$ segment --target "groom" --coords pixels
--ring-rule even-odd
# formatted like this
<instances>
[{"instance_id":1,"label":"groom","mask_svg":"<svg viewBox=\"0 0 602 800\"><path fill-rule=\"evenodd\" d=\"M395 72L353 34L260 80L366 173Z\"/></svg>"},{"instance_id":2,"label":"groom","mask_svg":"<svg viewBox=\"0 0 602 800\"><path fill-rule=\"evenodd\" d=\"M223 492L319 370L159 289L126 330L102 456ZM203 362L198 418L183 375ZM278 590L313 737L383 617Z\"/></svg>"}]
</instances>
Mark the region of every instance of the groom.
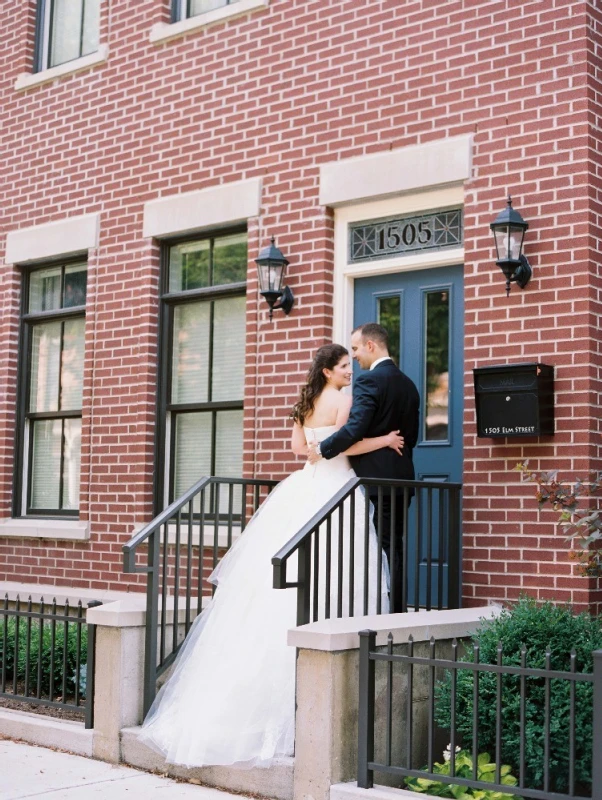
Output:
<instances>
[{"instance_id":1,"label":"groom","mask_svg":"<svg viewBox=\"0 0 602 800\"><path fill-rule=\"evenodd\" d=\"M358 477L414 480L412 453L417 441L419 425L419 393L413 381L396 367L388 352L388 333L380 324L368 323L352 331L351 346L353 357L364 371L354 382L352 405L347 423L336 432L319 444L310 446L309 462L314 463L320 456L329 459L335 457L362 439L384 435L396 429L405 440L401 456L389 447L349 458ZM382 534L383 548L387 554L391 571L395 573L394 597L391 597L391 613L402 612L402 567L404 511L402 490L396 492L395 529L395 552L391 554L391 492L384 488L382 495ZM378 488L373 486L368 489L375 508L375 528L378 520Z\"/></svg>"}]
</instances>

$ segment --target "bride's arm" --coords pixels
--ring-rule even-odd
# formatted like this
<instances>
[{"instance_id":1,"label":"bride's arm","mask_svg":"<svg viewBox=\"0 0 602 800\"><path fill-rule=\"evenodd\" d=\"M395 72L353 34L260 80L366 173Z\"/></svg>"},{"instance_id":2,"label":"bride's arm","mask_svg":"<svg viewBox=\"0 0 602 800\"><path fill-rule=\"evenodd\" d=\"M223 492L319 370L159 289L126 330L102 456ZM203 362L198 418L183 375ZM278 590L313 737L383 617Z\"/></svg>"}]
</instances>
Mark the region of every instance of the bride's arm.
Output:
<instances>
[{"instance_id":1,"label":"bride's arm","mask_svg":"<svg viewBox=\"0 0 602 800\"><path fill-rule=\"evenodd\" d=\"M403 437L399 436L399 431L392 431L389 434L377 437L365 438L354 444L343 453L348 456L358 455L389 447L395 450L401 455L404 442ZM341 395L342 401L337 412L336 424L337 429L343 426L347 421L351 407L352 399L345 395Z\"/></svg>"},{"instance_id":2,"label":"bride's arm","mask_svg":"<svg viewBox=\"0 0 602 800\"><path fill-rule=\"evenodd\" d=\"M293 430L291 440L291 448L294 454L300 456L307 457L308 453L308 449L305 434L301 425L295 422L293 426Z\"/></svg>"}]
</instances>

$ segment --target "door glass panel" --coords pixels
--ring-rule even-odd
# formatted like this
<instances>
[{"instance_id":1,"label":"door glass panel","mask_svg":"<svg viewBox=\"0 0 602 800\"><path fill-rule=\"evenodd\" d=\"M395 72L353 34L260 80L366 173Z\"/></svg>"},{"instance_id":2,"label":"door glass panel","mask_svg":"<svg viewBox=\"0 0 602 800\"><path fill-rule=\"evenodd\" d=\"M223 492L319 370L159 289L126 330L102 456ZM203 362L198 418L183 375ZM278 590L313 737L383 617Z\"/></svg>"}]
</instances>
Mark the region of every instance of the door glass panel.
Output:
<instances>
[{"instance_id":1,"label":"door glass panel","mask_svg":"<svg viewBox=\"0 0 602 800\"><path fill-rule=\"evenodd\" d=\"M61 351L61 322L52 322L33 326L32 333L31 368L30 387L30 412L57 411L59 398L59 382Z\"/></svg>"},{"instance_id":2,"label":"door glass panel","mask_svg":"<svg viewBox=\"0 0 602 800\"><path fill-rule=\"evenodd\" d=\"M60 509L60 468L62 429L62 420L56 419L54 420L38 420L33 423L32 472L31 483L31 507L35 509Z\"/></svg>"},{"instance_id":3,"label":"door glass panel","mask_svg":"<svg viewBox=\"0 0 602 800\"><path fill-rule=\"evenodd\" d=\"M171 403L208 402L208 385L210 306L209 302L181 304L174 309L173 344Z\"/></svg>"},{"instance_id":4,"label":"door glass panel","mask_svg":"<svg viewBox=\"0 0 602 800\"><path fill-rule=\"evenodd\" d=\"M191 290L210 286L210 240L197 241L184 243L171 247L169 253L169 292L175 292Z\"/></svg>"},{"instance_id":5,"label":"door glass panel","mask_svg":"<svg viewBox=\"0 0 602 800\"><path fill-rule=\"evenodd\" d=\"M61 410L77 410L82 408L83 364L84 358L84 332L85 322L84 317L70 320L65 320L64 325L61 371Z\"/></svg>"},{"instance_id":6,"label":"door glass panel","mask_svg":"<svg viewBox=\"0 0 602 800\"><path fill-rule=\"evenodd\" d=\"M175 429L174 498L178 498L202 477L211 475L211 465L212 411L193 413L183 413L177 415Z\"/></svg>"},{"instance_id":7,"label":"door glass panel","mask_svg":"<svg viewBox=\"0 0 602 800\"><path fill-rule=\"evenodd\" d=\"M212 388L211 401L242 400L244 392L245 317L246 298L243 296L214 301L213 351Z\"/></svg>"},{"instance_id":8,"label":"door glass panel","mask_svg":"<svg viewBox=\"0 0 602 800\"><path fill-rule=\"evenodd\" d=\"M450 319L449 292L439 290L425 293L425 315L426 327L424 340L426 349L425 358L425 420L424 441L449 440L449 341Z\"/></svg>"},{"instance_id":9,"label":"door glass panel","mask_svg":"<svg viewBox=\"0 0 602 800\"><path fill-rule=\"evenodd\" d=\"M387 297L381 297L377 299L377 315L378 323L386 329L389 336L389 353L394 362L399 366L400 365L401 329L401 295L394 295Z\"/></svg>"}]
</instances>

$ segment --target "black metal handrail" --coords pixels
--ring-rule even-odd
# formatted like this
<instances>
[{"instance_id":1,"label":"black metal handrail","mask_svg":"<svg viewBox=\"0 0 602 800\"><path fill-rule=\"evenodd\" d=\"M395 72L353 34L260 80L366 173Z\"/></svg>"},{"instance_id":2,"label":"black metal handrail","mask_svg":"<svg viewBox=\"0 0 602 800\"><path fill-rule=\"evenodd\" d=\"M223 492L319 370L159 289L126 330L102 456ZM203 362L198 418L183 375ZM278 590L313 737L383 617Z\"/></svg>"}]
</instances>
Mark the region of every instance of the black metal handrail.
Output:
<instances>
[{"instance_id":1,"label":"black metal handrail","mask_svg":"<svg viewBox=\"0 0 602 800\"><path fill-rule=\"evenodd\" d=\"M461 483L352 478L273 556L273 585L275 589L297 588L297 624L302 625L321 617L368 614L369 586L376 587L376 602L370 613L382 614L383 578L381 567L384 542L389 534L391 550L395 551L396 515L403 514L402 568L400 576L395 569L390 571L390 595L394 597L397 581L401 580L402 611L460 606L460 503ZM370 574L369 543L371 529L375 530L378 544L376 574ZM296 556L297 576L293 581L287 577L287 566ZM389 530L385 530L382 513L386 501L391 509ZM358 603L356 597L359 583L362 592ZM363 506L361 518L357 520L359 504ZM371 504L364 501L364 495L370 495ZM333 565L333 550L338 563ZM357 560L362 574L358 575Z\"/></svg>"},{"instance_id":2,"label":"black metal handrail","mask_svg":"<svg viewBox=\"0 0 602 800\"><path fill-rule=\"evenodd\" d=\"M173 662L194 620L202 610L204 599L210 597L215 589L206 579L232 544L235 535L241 532L266 496L278 482L273 480L211 477L203 477L123 545L124 572L147 574L144 697L144 714L148 711L155 697L158 678ZM146 563L139 563L137 556L146 548Z\"/></svg>"},{"instance_id":3,"label":"black metal handrail","mask_svg":"<svg viewBox=\"0 0 602 800\"><path fill-rule=\"evenodd\" d=\"M593 651L593 673L576 672L576 654L571 655L571 671L552 669L550 649L545 653L545 667L526 667L526 647L521 650L521 664L503 664L503 649L500 643L496 664L480 662L476 645L474 661L458 661L458 642L454 639L451 644L452 658L436 657L436 640L431 637L426 656L415 655L413 637L408 638L406 653L393 653L393 635L389 634L385 651L376 649L376 631L360 631L357 785L363 789L373 788L375 771L404 778L416 778L463 786L537 800L576 800L581 797L602 800L602 760L598 757L602 749L602 650ZM557 687L563 681L569 684L570 704L563 728L570 744L566 772L568 792L559 792L551 781L551 763L560 756L551 749L550 688L553 680ZM504 719L502 703L502 679L517 678L520 712L518 777L515 786L502 782L502 748L504 736ZM575 744L580 733L576 724L576 686L585 683L593 684L592 707L593 754L591 780L591 795L577 789L576 771L577 761ZM492 698L490 686L486 691L484 703L496 702L495 754L491 780L478 779L480 704L480 675L495 674L496 700ZM458 774L456 767L456 745L460 737L456 731L458 674L462 671L472 672L472 736L470 777ZM528 778L525 760L526 737L535 735L533 719L528 723L526 715L529 681L544 684L544 707L539 721L544 739L541 786L533 785ZM437 732L435 723L437 695L435 675L438 669L450 673L450 722L448 760L450 769L444 773L435 770ZM414 721L414 698L415 670L419 666L427 671L427 725ZM379 703L384 701L384 717L377 719L376 665L384 664L384 692L378 691ZM426 737L426 764L421 770L415 762L417 753L421 748L415 740L419 734ZM393 686L404 685L406 693L404 713L393 693ZM392 739L395 729L403 733L401 752L393 756ZM404 681L400 684L393 680L393 664L405 667ZM379 746L381 758L375 759L375 730L385 734ZM395 719L396 713L405 717Z\"/></svg>"},{"instance_id":4,"label":"black metal handrail","mask_svg":"<svg viewBox=\"0 0 602 800\"><path fill-rule=\"evenodd\" d=\"M86 728L94 727L95 625L87 623L81 599L74 608L67 600L63 607L57 607L56 599L47 605L42 597L34 606L31 595L24 607L18 595L12 608L7 593L0 611L0 697L46 707L82 712ZM101 601L89 601L86 607L91 608L101 605Z\"/></svg>"}]
</instances>

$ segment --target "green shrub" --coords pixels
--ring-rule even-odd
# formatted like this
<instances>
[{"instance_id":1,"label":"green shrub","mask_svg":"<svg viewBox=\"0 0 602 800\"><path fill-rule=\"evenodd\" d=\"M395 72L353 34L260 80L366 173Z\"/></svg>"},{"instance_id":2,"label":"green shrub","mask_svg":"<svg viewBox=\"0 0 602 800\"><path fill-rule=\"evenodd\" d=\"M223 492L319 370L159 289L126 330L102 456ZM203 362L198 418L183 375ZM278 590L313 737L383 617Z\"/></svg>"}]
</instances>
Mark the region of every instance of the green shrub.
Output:
<instances>
[{"instance_id":1,"label":"green shrub","mask_svg":"<svg viewBox=\"0 0 602 800\"><path fill-rule=\"evenodd\" d=\"M574 615L569 607L558 606L548 602L539 605L534 599L522 598L513 608L503 611L497 619L483 622L468 647L463 661L474 661L474 644L480 644L479 660L484 663L496 664L498 643L503 646L503 665L520 665L522 646L526 646L526 666L533 668L545 668L545 651L549 645L551 652L551 670L570 671L570 650L576 652L576 671L593 672L592 650L602 648L602 628L599 620L586 614ZM550 779L552 791L564 791L568 785L570 681L550 680ZM544 679L528 677L526 681L525 777L527 785L536 788L542 786L544 769L544 718L545 696ZM593 684L588 682L576 682L575 733L575 776L577 781L586 784L591 782ZM517 770L520 757L520 677L504 675L502 683L501 713L502 729L502 759ZM497 675L481 672L479 679L478 750L495 751L497 717ZM463 748L472 750L473 696L473 671L468 669L458 669L456 712L456 732L461 735ZM438 725L448 731L451 727L451 675L448 670L445 681L438 683L436 717Z\"/></svg>"},{"instance_id":2,"label":"green shrub","mask_svg":"<svg viewBox=\"0 0 602 800\"><path fill-rule=\"evenodd\" d=\"M53 676L53 698L63 694L63 665L65 634L64 625L57 622L55 630L54 657L52 659L52 635L50 622L45 621L43 628L41 658L41 685L39 689L40 695L48 697L50 690L50 677ZM4 622L0 615L0 670L4 659L7 683L12 683L15 675L15 638L16 622L14 617L8 617L6 644L6 650L4 654ZM34 619L31 626L31 634L29 654L29 694L33 696L38 692L38 667L40 660L40 620ZM76 665L77 647L77 626L73 623L68 625L67 642L66 673L66 696L74 696L77 677ZM22 618L19 623L19 633L16 666L17 683L25 681L27 649L27 623ZM84 624L81 630L80 685L81 696L85 698L85 676L82 672L87 660L87 629Z\"/></svg>"},{"instance_id":3,"label":"green shrub","mask_svg":"<svg viewBox=\"0 0 602 800\"><path fill-rule=\"evenodd\" d=\"M409 789L431 795L459 800L521 800L513 795L493 790L471 788L467 786L443 782L425 778L406 778L405 782ZM454 775L462 778L473 779L473 756L465 750L461 750L455 755ZM478 755L477 763L477 780L485 782L495 782L496 763L492 762L489 754L485 752ZM500 783L509 786L516 786L518 781L511 773L511 767L503 764L500 769ZM448 753L443 763L434 762L433 773L443 775L451 775L451 760Z\"/></svg>"}]
</instances>

